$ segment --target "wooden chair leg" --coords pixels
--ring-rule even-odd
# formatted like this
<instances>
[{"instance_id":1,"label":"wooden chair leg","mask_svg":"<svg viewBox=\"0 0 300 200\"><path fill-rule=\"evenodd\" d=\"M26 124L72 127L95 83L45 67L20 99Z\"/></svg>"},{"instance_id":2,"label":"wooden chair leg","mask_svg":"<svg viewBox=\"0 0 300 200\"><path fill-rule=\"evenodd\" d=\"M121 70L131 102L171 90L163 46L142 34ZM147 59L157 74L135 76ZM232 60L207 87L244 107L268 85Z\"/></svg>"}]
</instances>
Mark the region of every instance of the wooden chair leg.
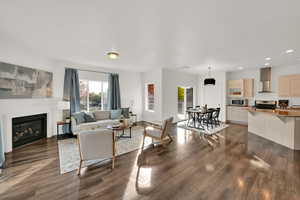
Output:
<instances>
[{"instance_id":1,"label":"wooden chair leg","mask_svg":"<svg viewBox=\"0 0 300 200\"><path fill-rule=\"evenodd\" d=\"M115 165L115 156L113 156L112 159L112 169L114 169Z\"/></svg>"},{"instance_id":2,"label":"wooden chair leg","mask_svg":"<svg viewBox=\"0 0 300 200\"><path fill-rule=\"evenodd\" d=\"M173 140L171 136L170 135L169 133L168 136L170 140L169 144L170 143L173 141Z\"/></svg>"},{"instance_id":3,"label":"wooden chair leg","mask_svg":"<svg viewBox=\"0 0 300 200\"><path fill-rule=\"evenodd\" d=\"M144 133L143 140L142 147L141 151L143 152L145 140L145 135Z\"/></svg>"},{"instance_id":4,"label":"wooden chair leg","mask_svg":"<svg viewBox=\"0 0 300 200\"><path fill-rule=\"evenodd\" d=\"M77 172L77 175L80 176L81 172L82 164L82 160L80 160L79 168Z\"/></svg>"}]
</instances>

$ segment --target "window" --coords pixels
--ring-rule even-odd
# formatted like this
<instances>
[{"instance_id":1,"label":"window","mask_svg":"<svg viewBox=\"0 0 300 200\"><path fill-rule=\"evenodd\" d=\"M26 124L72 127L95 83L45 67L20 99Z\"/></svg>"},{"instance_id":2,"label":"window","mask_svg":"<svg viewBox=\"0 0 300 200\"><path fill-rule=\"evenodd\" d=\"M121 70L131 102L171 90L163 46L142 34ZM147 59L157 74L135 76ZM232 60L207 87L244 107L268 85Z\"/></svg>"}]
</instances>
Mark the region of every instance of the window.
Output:
<instances>
[{"instance_id":1,"label":"window","mask_svg":"<svg viewBox=\"0 0 300 200\"><path fill-rule=\"evenodd\" d=\"M146 84L146 95L145 104L146 110L150 111L154 111L154 93L155 87L154 89L154 84Z\"/></svg>"},{"instance_id":2,"label":"window","mask_svg":"<svg viewBox=\"0 0 300 200\"><path fill-rule=\"evenodd\" d=\"M107 98L108 82L104 81L98 81L84 80L80 80L80 107L82 111L86 111L105 110L107 107Z\"/></svg>"}]
</instances>

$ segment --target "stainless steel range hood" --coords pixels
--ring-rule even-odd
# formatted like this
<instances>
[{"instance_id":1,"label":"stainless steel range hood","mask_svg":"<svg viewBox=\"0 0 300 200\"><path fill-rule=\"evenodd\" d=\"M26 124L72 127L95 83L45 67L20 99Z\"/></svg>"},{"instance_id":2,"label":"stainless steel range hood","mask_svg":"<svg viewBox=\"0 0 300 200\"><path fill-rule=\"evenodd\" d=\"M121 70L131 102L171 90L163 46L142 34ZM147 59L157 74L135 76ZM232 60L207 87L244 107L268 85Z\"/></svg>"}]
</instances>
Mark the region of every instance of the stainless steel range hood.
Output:
<instances>
[{"instance_id":1,"label":"stainless steel range hood","mask_svg":"<svg viewBox=\"0 0 300 200\"><path fill-rule=\"evenodd\" d=\"M261 68L260 71L260 75L261 87L261 91L260 89L259 93L269 93L273 92L271 90L271 67L266 67L268 68Z\"/></svg>"}]
</instances>

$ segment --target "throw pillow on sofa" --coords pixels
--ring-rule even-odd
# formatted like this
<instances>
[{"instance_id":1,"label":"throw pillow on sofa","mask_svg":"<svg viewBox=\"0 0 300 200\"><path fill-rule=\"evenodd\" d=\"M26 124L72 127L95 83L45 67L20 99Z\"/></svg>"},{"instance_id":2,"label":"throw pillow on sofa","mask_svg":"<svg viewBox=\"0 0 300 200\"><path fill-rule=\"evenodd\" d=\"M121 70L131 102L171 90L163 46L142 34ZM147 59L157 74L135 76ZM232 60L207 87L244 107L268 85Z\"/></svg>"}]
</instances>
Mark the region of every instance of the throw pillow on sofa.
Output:
<instances>
[{"instance_id":1,"label":"throw pillow on sofa","mask_svg":"<svg viewBox=\"0 0 300 200\"><path fill-rule=\"evenodd\" d=\"M73 113L72 116L75 118L76 122L76 123L81 124L81 123L85 123L85 116L84 118L85 114L84 112L75 112L77 113Z\"/></svg>"},{"instance_id":2,"label":"throw pillow on sofa","mask_svg":"<svg viewBox=\"0 0 300 200\"><path fill-rule=\"evenodd\" d=\"M85 114L84 112L85 116L84 114L85 122L96 122L96 120L93 114L93 113L86 112Z\"/></svg>"},{"instance_id":3,"label":"throw pillow on sofa","mask_svg":"<svg viewBox=\"0 0 300 200\"><path fill-rule=\"evenodd\" d=\"M122 114L124 117L125 118L129 118L129 107L127 108L121 108L122 110Z\"/></svg>"},{"instance_id":4,"label":"throw pillow on sofa","mask_svg":"<svg viewBox=\"0 0 300 200\"><path fill-rule=\"evenodd\" d=\"M95 117L95 118L98 122L100 120L105 120L110 119L111 112L109 111L94 111L93 113Z\"/></svg>"},{"instance_id":5,"label":"throw pillow on sofa","mask_svg":"<svg viewBox=\"0 0 300 200\"><path fill-rule=\"evenodd\" d=\"M111 119L120 119L122 114L122 110L120 109L116 109L118 110L111 110Z\"/></svg>"}]
</instances>

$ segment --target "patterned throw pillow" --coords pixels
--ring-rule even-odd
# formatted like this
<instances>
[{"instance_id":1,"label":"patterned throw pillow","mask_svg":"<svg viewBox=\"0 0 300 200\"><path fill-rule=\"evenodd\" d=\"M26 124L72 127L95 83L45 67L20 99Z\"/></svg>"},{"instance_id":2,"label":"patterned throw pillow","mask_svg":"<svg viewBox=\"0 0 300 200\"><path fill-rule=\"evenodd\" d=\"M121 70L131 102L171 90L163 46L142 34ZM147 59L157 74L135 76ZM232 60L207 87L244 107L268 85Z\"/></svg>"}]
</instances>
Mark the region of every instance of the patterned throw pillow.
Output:
<instances>
[{"instance_id":1,"label":"patterned throw pillow","mask_svg":"<svg viewBox=\"0 0 300 200\"><path fill-rule=\"evenodd\" d=\"M78 125L79 124L86 122L85 121L85 116L84 118L85 114L84 112L76 112L78 113L73 113L72 115L75 119Z\"/></svg>"},{"instance_id":2,"label":"patterned throw pillow","mask_svg":"<svg viewBox=\"0 0 300 200\"><path fill-rule=\"evenodd\" d=\"M120 119L122 114L122 110L120 109L116 109L118 110L111 110L111 119Z\"/></svg>"},{"instance_id":3,"label":"patterned throw pillow","mask_svg":"<svg viewBox=\"0 0 300 200\"><path fill-rule=\"evenodd\" d=\"M93 114L93 113L86 112L84 116L85 120L85 122L96 122L96 120Z\"/></svg>"}]
</instances>

